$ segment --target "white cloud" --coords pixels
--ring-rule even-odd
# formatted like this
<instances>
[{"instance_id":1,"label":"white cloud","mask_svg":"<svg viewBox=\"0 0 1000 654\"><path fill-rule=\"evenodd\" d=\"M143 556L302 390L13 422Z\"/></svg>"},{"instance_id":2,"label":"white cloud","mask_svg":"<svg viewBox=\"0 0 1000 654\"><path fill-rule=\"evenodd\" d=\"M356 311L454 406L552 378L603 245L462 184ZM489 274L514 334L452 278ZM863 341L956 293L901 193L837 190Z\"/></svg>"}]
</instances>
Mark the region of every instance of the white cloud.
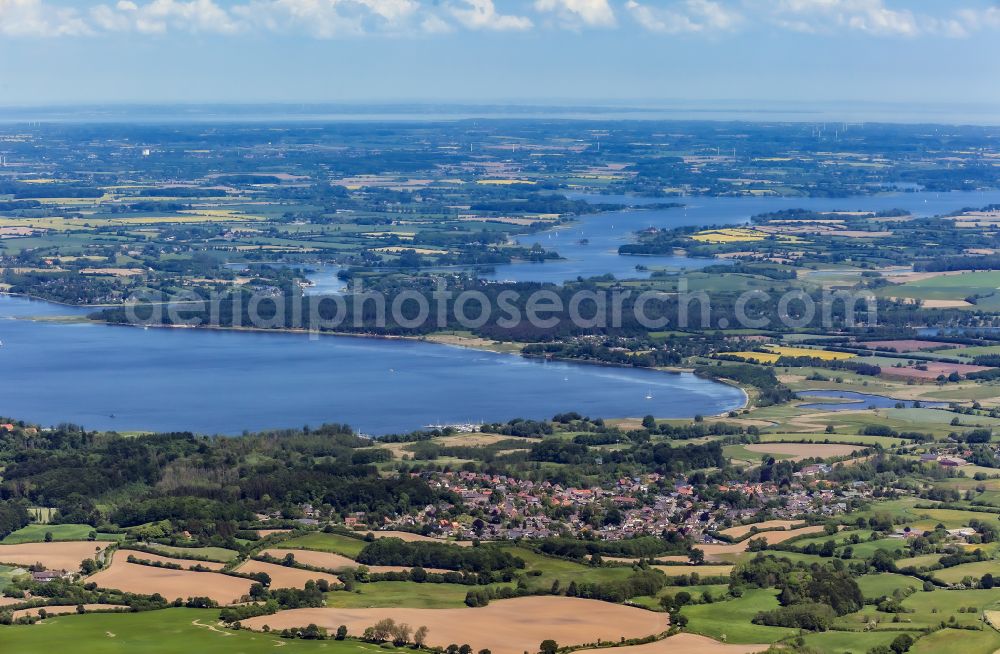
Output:
<instances>
[{"instance_id":1,"label":"white cloud","mask_svg":"<svg viewBox=\"0 0 1000 654\"><path fill-rule=\"evenodd\" d=\"M407 26L421 8L419 0L249 0L224 7L213 0L153 0L138 3L134 0L120 0L115 6L99 5L91 11L92 20L100 29L108 31L135 31L143 33L165 33L171 30L228 34L251 31L280 32L298 32L325 39L349 35L358 35L371 31L398 31Z\"/></svg>"},{"instance_id":2,"label":"white cloud","mask_svg":"<svg viewBox=\"0 0 1000 654\"><path fill-rule=\"evenodd\" d=\"M359 14L346 11L345 3L338 0L251 0L248 4L236 5L230 10L244 24L253 30L272 32L303 32L316 38L327 39L348 35L359 35L365 32L362 18Z\"/></svg>"},{"instance_id":3,"label":"white cloud","mask_svg":"<svg viewBox=\"0 0 1000 654\"><path fill-rule=\"evenodd\" d=\"M113 7L106 5L98 5L91 10L92 20L102 29L109 31L133 30L141 33L154 34L165 33L170 30L177 30L226 34L238 31L239 25L228 12L211 0L153 0L140 5L132 0L121 0Z\"/></svg>"},{"instance_id":4,"label":"white cloud","mask_svg":"<svg viewBox=\"0 0 1000 654\"><path fill-rule=\"evenodd\" d=\"M493 0L462 0L463 5L451 6L450 10L453 16L468 29L505 31L512 30L527 30L533 28L533 23L530 18L522 16L500 14L495 7Z\"/></svg>"},{"instance_id":5,"label":"white cloud","mask_svg":"<svg viewBox=\"0 0 1000 654\"><path fill-rule=\"evenodd\" d=\"M656 33L709 35L766 28L830 35L850 33L880 37L902 37L939 36L959 38L1000 30L1000 7L964 1L965 7L945 3L916 10L904 0L517 0L293 0L61 0L0 0L0 37L25 38L96 35L119 33L162 34L176 32L230 35L260 33L298 34L323 39L379 34L392 36L444 34L458 30L526 31L534 28L536 23L557 29L616 28L622 14L632 19L623 29L641 28Z\"/></svg>"},{"instance_id":6,"label":"white cloud","mask_svg":"<svg viewBox=\"0 0 1000 654\"><path fill-rule=\"evenodd\" d=\"M984 29L1000 29L1000 8L996 7L991 7L983 9L962 9L957 12L954 20L949 22L954 23L954 30L960 30L964 35Z\"/></svg>"},{"instance_id":7,"label":"white cloud","mask_svg":"<svg viewBox=\"0 0 1000 654\"><path fill-rule=\"evenodd\" d=\"M90 34L91 30L86 21L73 9L50 6L40 0L0 0L0 36L37 37L72 36Z\"/></svg>"},{"instance_id":8,"label":"white cloud","mask_svg":"<svg viewBox=\"0 0 1000 654\"><path fill-rule=\"evenodd\" d=\"M359 4L365 7L374 14L388 21L393 22L404 20L413 15L420 7L420 3L415 0L358 0Z\"/></svg>"},{"instance_id":9,"label":"white cloud","mask_svg":"<svg viewBox=\"0 0 1000 654\"><path fill-rule=\"evenodd\" d=\"M740 12L721 3L711 0L687 0L659 6L640 3L636 0L628 0L626 7L636 22L648 31L670 34L719 32L733 30L744 22L744 17Z\"/></svg>"},{"instance_id":10,"label":"white cloud","mask_svg":"<svg viewBox=\"0 0 1000 654\"><path fill-rule=\"evenodd\" d=\"M566 26L573 27L581 25L593 27L613 27L616 23L616 17L614 11L607 0L536 0L534 4L535 11L545 13L555 13Z\"/></svg>"},{"instance_id":11,"label":"white cloud","mask_svg":"<svg viewBox=\"0 0 1000 654\"><path fill-rule=\"evenodd\" d=\"M930 31L934 22L925 17L916 15L908 9L894 9L886 6L883 0L761 0L753 3L769 16L772 22L783 28L804 32L819 33L840 29L878 35L901 36L915 36L925 31Z\"/></svg>"},{"instance_id":12,"label":"white cloud","mask_svg":"<svg viewBox=\"0 0 1000 654\"><path fill-rule=\"evenodd\" d=\"M452 25L447 22L440 17L434 14L430 14L420 22L420 28L422 32L429 34L441 34L453 31Z\"/></svg>"}]
</instances>

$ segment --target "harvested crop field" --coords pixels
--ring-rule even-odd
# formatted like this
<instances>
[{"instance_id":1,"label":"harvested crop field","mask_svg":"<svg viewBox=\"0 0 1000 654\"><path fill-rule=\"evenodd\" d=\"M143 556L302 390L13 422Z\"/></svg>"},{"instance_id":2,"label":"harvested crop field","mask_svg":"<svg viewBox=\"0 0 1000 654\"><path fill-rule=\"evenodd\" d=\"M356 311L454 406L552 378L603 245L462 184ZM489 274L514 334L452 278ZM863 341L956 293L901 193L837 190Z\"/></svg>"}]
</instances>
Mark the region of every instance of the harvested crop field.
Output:
<instances>
[{"instance_id":1,"label":"harvested crop field","mask_svg":"<svg viewBox=\"0 0 1000 654\"><path fill-rule=\"evenodd\" d=\"M395 531L378 531L372 532L375 538L384 538L391 537L398 538L406 542L427 541L467 547L472 545L471 541L453 541L431 537L409 532Z\"/></svg>"},{"instance_id":2,"label":"harvested crop field","mask_svg":"<svg viewBox=\"0 0 1000 654\"><path fill-rule=\"evenodd\" d=\"M77 605L58 605L56 606L49 606L16 610L12 612L14 620L27 615L38 616L41 609L45 610L47 616L74 614L77 612ZM130 611L130 608L126 606L107 604L85 604L83 608L87 611Z\"/></svg>"},{"instance_id":3,"label":"harvested crop field","mask_svg":"<svg viewBox=\"0 0 1000 654\"><path fill-rule=\"evenodd\" d=\"M271 577L271 588L303 588L308 581L324 579L330 583L340 585L339 579L335 575L279 565L253 560L249 560L238 567L236 571L244 574L265 573Z\"/></svg>"},{"instance_id":4,"label":"harvested crop field","mask_svg":"<svg viewBox=\"0 0 1000 654\"><path fill-rule=\"evenodd\" d=\"M707 559L713 559L717 560L721 557L725 557L746 551L750 538L739 543L733 544L696 544L695 547L703 551ZM824 527L817 525L795 529L778 531L763 532L753 538L763 538L770 544L776 544L803 535L815 533L822 531Z\"/></svg>"},{"instance_id":5,"label":"harvested crop field","mask_svg":"<svg viewBox=\"0 0 1000 654\"><path fill-rule=\"evenodd\" d=\"M394 608L361 609L312 608L283 611L273 615L256 617L242 622L244 626L254 629L262 629L264 625L277 629L306 626L312 623L332 631L345 624L351 636L359 635L368 627L386 617L413 627L426 626L428 630L427 644L444 647L451 643L468 643L476 650L487 647L494 654L521 654L525 651L537 651L539 643L546 639L553 639L561 645L594 643L598 640L613 641L661 633L668 628L667 615L637 608L586 599L548 596L544 597L527 597L491 602L487 607L447 609L416 609Z\"/></svg>"},{"instance_id":6,"label":"harvested crop field","mask_svg":"<svg viewBox=\"0 0 1000 654\"><path fill-rule=\"evenodd\" d=\"M794 461L817 457L826 458L848 456L857 451L865 449L864 446L843 444L809 443L794 443L773 442L750 444L744 446L748 451L765 454L771 454L790 455Z\"/></svg>"},{"instance_id":7,"label":"harvested crop field","mask_svg":"<svg viewBox=\"0 0 1000 654\"><path fill-rule=\"evenodd\" d=\"M779 529L786 530L791 529L797 524L801 524L801 521L785 520L772 520L752 524L736 526L720 531L721 534L734 538L739 538L751 532L755 526L758 530Z\"/></svg>"},{"instance_id":8,"label":"harvested crop field","mask_svg":"<svg viewBox=\"0 0 1000 654\"><path fill-rule=\"evenodd\" d=\"M289 553L293 554L296 562L309 566L331 570L337 570L357 568L363 565L348 557L334 553L300 549L268 549L260 553L281 559ZM401 566L390 566L372 565L366 567L370 572L377 573L409 571L411 567ZM427 572L445 573L450 571L441 569L425 568Z\"/></svg>"},{"instance_id":9,"label":"harvested crop field","mask_svg":"<svg viewBox=\"0 0 1000 654\"><path fill-rule=\"evenodd\" d=\"M923 340L909 339L903 339L899 340L875 341L862 342L858 345L871 349L886 350L890 350L898 353L911 352L960 347L966 347L962 345Z\"/></svg>"},{"instance_id":10,"label":"harvested crop field","mask_svg":"<svg viewBox=\"0 0 1000 654\"><path fill-rule=\"evenodd\" d=\"M114 558L111 566L87 578L101 587L141 594L149 594L158 593L169 600L199 596L209 597L221 604L229 604L239 601L241 597L248 593L252 582L248 580L212 572L196 572L185 570L174 570L129 563L119 555Z\"/></svg>"},{"instance_id":11,"label":"harvested crop field","mask_svg":"<svg viewBox=\"0 0 1000 654\"><path fill-rule=\"evenodd\" d=\"M881 377L934 381L941 375L947 376L954 372L962 376L972 372L979 372L990 369L988 367L968 364L960 364L936 362L921 362L921 366L926 369L920 369L913 367L882 367Z\"/></svg>"},{"instance_id":12,"label":"harvested crop field","mask_svg":"<svg viewBox=\"0 0 1000 654\"><path fill-rule=\"evenodd\" d=\"M337 570L357 567L360 565L355 560L339 554L301 549L267 549L260 552L260 554L282 559L288 554L292 554L297 562L311 566L333 570Z\"/></svg>"},{"instance_id":13,"label":"harvested crop field","mask_svg":"<svg viewBox=\"0 0 1000 654\"><path fill-rule=\"evenodd\" d=\"M823 531L823 526L819 525L814 525L793 529L783 531L769 532L763 533L756 537L763 538L770 544L780 543L802 535L811 534Z\"/></svg>"},{"instance_id":14,"label":"harvested crop field","mask_svg":"<svg viewBox=\"0 0 1000 654\"><path fill-rule=\"evenodd\" d=\"M22 566L28 566L41 562L48 570L64 570L75 572L79 570L81 561L88 558L93 558L113 543L105 541L65 541L63 542L29 543L13 545L0 545L0 563Z\"/></svg>"},{"instance_id":15,"label":"harvested crop field","mask_svg":"<svg viewBox=\"0 0 1000 654\"><path fill-rule=\"evenodd\" d=\"M130 555L137 559L146 561L175 564L179 565L185 569L190 569L197 565L216 571L222 570L225 566L225 564L218 562L205 561L177 558L135 550L121 549L117 555L123 557L127 560Z\"/></svg>"},{"instance_id":16,"label":"harvested crop field","mask_svg":"<svg viewBox=\"0 0 1000 654\"><path fill-rule=\"evenodd\" d=\"M687 563L689 562L689 557L685 555L665 555L661 556L649 557L657 561ZM648 557L622 557L606 556L608 557L602 557L605 562L611 562L632 564L645 559Z\"/></svg>"},{"instance_id":17,"label":"harvested crop field","mask_svg":"<svg viewBox=\"0 0 1000 654\"><path fill-rule=\"evenodd\" d=\"M259 529L255 531L260 538L265 538L272 535L276 534L285 533L289 533L293 530L289 529Z\"/></svg>"},{"instance_id":18,"label":"harvested crop field","mask_svg":"<svg viewBox=\"0 0 1000 654\"><path fill-rule=\"evenodd\" d=\"M653 565L652 568L662 571L667 576L672 577L696 573L703 577L727 576L732 572L733 565L724 564L718 565L701 565L695 566L673 565Z\"/></svg>"},{"instance_id":19,"label":"harvested crop field","mask_svg":"<svg viewBox=\"0 0 1000 654\"><path fill-rule=\"evenodd\" d=\"M770 646L765 644L726 644L701 635L686 633L680 633L668 638L643 645L627 646L614 648L615 654L750 654L767 651ZM585 652L595 650L579 650Z\"/></svg>"},{"instance_id":20,"label":"harvested crop field","mask_svg":"<svg viewBox=\"0 0 1000 654\"><path fill-rule=\"evenodd\" d=\"M707 560L723 560L727 557L740 554L746 551L747 545L747 541L734 544L696 544L694 547L703 551Z\"/></svg>"}]
</instances>

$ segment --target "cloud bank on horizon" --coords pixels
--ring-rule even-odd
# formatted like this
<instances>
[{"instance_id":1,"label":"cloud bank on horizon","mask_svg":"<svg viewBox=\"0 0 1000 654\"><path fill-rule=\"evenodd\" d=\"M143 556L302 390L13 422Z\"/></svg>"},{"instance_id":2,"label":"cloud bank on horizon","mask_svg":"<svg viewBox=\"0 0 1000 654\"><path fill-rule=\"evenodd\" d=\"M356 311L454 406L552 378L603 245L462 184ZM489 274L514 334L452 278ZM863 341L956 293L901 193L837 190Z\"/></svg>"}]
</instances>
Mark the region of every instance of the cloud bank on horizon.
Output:
<instances>
[{"instance_id":1,"label":"cloud bank on horizon","mask_svg":"<svg viewBox=\"0 0 1000 654\"><path fill-rule=\"evenodd\" d=\"M236 37L259 34L293 35L325 40L370 36L427 37L461 31L522 32L549 30L580 32L588 30L634 30L662 35L712 38L764 29L819 35L857 34L883 38L967 38L989 31L1000 31L1000 7L996 3L961 0L957 2L906 2L883 0L120 0L116 2L41 0L0 0L0 39L65 38L90 38L113 34L163 35L171 33L197 33Z\"/></svg>"}]
</instances>

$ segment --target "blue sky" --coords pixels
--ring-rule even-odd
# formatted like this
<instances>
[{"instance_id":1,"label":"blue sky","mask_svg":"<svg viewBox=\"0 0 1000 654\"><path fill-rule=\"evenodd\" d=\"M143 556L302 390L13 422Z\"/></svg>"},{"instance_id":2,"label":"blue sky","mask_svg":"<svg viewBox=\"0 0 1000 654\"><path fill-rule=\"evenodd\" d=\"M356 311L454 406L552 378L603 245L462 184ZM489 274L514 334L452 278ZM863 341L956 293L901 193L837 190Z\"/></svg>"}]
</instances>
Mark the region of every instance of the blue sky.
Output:
<instances>
[{"instance_id":1,"label":"blue sky","mask_svg":"<svg viewBox=\"0 0 1000 654\"><path fill-rule=\"evenodd\" d=\"M506 102L681 100L854 101L1000 104L1000 3L980 0L917 1L875 0L119 0L0 0L0 105L142 102L344 102L373 101Z\"/></svg>"}]
</instances>

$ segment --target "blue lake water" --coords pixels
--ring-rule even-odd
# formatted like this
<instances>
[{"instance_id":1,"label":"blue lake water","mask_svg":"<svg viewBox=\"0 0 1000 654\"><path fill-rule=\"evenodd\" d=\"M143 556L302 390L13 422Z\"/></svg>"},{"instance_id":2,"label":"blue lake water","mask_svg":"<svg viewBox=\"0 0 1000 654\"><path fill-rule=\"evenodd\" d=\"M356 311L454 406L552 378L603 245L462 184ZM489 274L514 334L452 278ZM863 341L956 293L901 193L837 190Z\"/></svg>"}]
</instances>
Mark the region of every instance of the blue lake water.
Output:
<instances>
[{"instance_id":1,"label":"blue lake water","mask_svg":"<svg viewBox=\"0 0 1000 654\"><path fill-rule=\"evenodd\" d=\"M653 415L675 417L720 413L741 406L745 398L739 389L695 377L644 370L534 361L513 356L407 341L193 330L149 329L28 321L16 317L73 315L89 311L11 297L0 297L0 360L6 372L0 380L0 414L47 424L68 421L99 429L187 430L231 434L249 430L344 421L367 433L378 434L415 429L431 423L506 420L513 417L545 418L566 410L604 417ZM572 226L524 237L522 243L540 242L567 257L564 261L498 267L494 278L554 282L611 272L618 277L643 277L634 266L692 268L713 262L682 257L618 257L617 247L648 226L743 224L754 214L786 208L865 210L903 208L925 216L1000 202L1000 192L912 193L841 199L777 198L681 198L685 208L620 211L584 217ZM310 293L340 291L335 267L316 268ZM629 203L656 203L664 200L628 198ZM610 196L590 196L598 202L623 201ZM882 401L862 395L862 406ZM882 398L892 407L897 400Z\"/></svg>"},{"instance_id":2,"label":"blue lake water","mask_svg":"<svg viewBox=\"0 0 1000 654\"><path fill-rule=\"evenodd\" d=\"M305 278L312 284L303 289L304 295L323 295L338 294L346 290L347 284L337 276L343 267L335 264L317 263L300 263L260 262L258 263L228 263L225 267L238 271L258 267L267 266L276 268L280 267L297 268L303 270Z\"/></svg>"},{"instance_id":3,"label":"blue lake water","mask_svg":"<svg viewBox=\"0 0 1000 654\"><path fill-rule=\"evenodd\" d=\"M831 411L840 411L865 409L869 407L884 408L893 408L898 404L902 402L908 409L916 405L913 401L896 399L881 395L860 393L851 391L825 390L807 390L798 392L799 396L805 399L814 398L846 400L843 402L821 402L798 405L799 409L817 409ZM927 408L943 408L949 406L947 402L931 402L921 401L920 406Z\"/></svg>"},{"instance_id":4,"label":"blue lake water","mask_svg":"<svg viewBox=\"0 0 1000 654\"><path fill-rule=\"evenodd\" d=\"M560 254L565 259L538 263L520 262L496 267L495 273L482 276L487 279L561 283L581 276L585 278L610 273L619 278L647 278L651 272L636 271L636 264L651 268L692 269L727 262L723 260L690 258L682 256L619 256L618 246L635 241L636 232L652 227L663 228L744 224L754 215L786 209L869 211L905 209L917 216L941 215L967 207L981 207L1000 202L1000 191L942 192L903 192L844 198L713 197L646 198L642 197L567 193L567 197L597 203L615 203L637 205L673 202L683 203L685 207L665 209L633 209L582 216L574 224L520 237L517 242L527 246L537 243Z\"/></svg>"},{"instance_id":5,"label":"blue lake water","mask_svg":"<svg viewBox=\"0 0 1000 654\"><path fill-rule=\"evenodd\" d=\"M247 430L344 422L365 433L380 434L417 429L429 424L507 420L515 417L546 418L567 410L600 417L644 416L680 417L724 412L743 405L742 390L686 374L531 360L515 356L413 341L182 329L145 329L90 324L31 321L15 317L67 315L83 311L17 297L0 296L0 362L6 372L0 379L0 415L49 424L72 422L94 429L141 430L189 430L206 433L237 434Z\"/></svg>"}]
</instances>

